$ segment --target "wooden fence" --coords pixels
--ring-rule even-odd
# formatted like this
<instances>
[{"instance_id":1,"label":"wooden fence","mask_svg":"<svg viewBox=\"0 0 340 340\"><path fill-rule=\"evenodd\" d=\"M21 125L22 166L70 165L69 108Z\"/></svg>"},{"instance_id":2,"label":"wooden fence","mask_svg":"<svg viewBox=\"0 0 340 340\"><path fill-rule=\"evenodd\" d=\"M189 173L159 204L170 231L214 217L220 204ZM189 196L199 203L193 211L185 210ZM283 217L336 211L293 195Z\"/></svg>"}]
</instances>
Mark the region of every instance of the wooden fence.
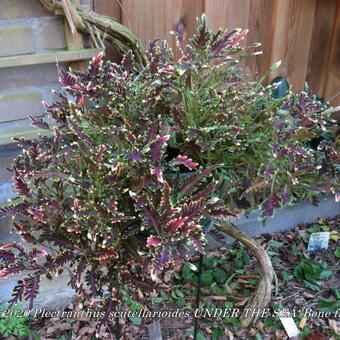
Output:
<instances>
[{"instance_id":1,"label":"wooden fence","mask_svg":"<svg viewBox=\"0 0 340 340\"><path fill-rule=\"evenodd\" d=\"M283 61L281 68L277 71L277 75L287 76L295 90L301 90L306 80L315 93L328 99L340 91L340 0L93 0L94 9L98 12L114 17L128 27L145 42L157 38L167 39L172 47L176 49L174 40L169 31L183 28L187 36L192 34L195 29L195 18L206 12L209 26L215 30L221 27L233 28L238 27L249 28L248 43L261 42L263 54L249 59L246 63L246 70L255 78L267 71L271 64L279 60ZM331 102L340 105L340 96Z\"/></svg>"}]
</instances>

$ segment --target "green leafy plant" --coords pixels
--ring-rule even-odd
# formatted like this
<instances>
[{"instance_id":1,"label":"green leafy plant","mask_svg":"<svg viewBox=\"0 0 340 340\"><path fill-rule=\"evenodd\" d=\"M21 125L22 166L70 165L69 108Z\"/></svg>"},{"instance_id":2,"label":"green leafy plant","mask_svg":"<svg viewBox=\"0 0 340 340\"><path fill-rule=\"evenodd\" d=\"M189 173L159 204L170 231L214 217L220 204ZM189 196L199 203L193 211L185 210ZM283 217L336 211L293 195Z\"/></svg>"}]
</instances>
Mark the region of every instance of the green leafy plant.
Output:
<instances>
[{"instance_id":1,"label":"green leafy plant","mask_svg":"<svg viewBox=\"0 0 340 340\"><path fill-rule=\"evenodd\" d=\"M152 41L146 50L144 64L134 60L132 53L127 53L120 64L104 63L101 54L93 58L87 71L83 73L58 69L62 91L54 93L56 100L50 104L45 103L47 112L56 121L53 128L41 118L30 117L34 126L50 133L33 140L21 138L15 140L23 147L23 153L13 162L13 184L18 197L0 211L0 216L14 216L14 228L33 247L29 250L16 243L0 246L0 278L4 279L27 270L31 271L15 288L10 303L26 300L31 308L39 290L41 276L52 279L68 267L71 273L70 283L84 302L96 300L106 311L102 322L106 322L112 309L130 297L139 300L138 290L157 289L163 281L166 267L178 272L188 259L188 248L192 247L201 254L205 253L206 237L205 222L261 207L263 219L272 216L276 209L307 196L315 199L316 193L339 192L338 170L339 155L331 140L321 137L329 123L329 105L321 101L306 88L300 93L281 91L279 95L273 94L279 83L267 86L249 81L238 63L247 56L249 49L241 46L248 30L237 30L211 32L203 15L196 33L186 42L182 34L175 33L181 56L177 62L165 41ZM207 286L216 281L223 283L226 275L207 264L201 280ZM319 269L305 263L295 270L299 277L306 279L319 275ZM246 255L242 250L233 257L237 270L243 270ZM253 252L257 249L270 268L270 260L262 250L253 243ZM235 238L244 240L247 236L228 226ZM271 272L266 286L271 291ZM311 143L311 139L318 139L316 148ZM279 67L277 62L271 70Z\"/></svg>"},{"instance_id":2,"label":"green leafy plant","mask_svg":"<svg viewBox=\"0 0 340 340\"><path fill-rule=\"evenodd\" d=\"M35 335L30 328L29 325L30 318L23 315L20 305L15 305L10 309L6 306L0 309L0 335L6 337L13 336L22 337L26 337L30 335Z\"/></svg>"},{"instance_id":3,"label":"green leafy plant","mask_svg":"<svg viewBox=\"0 0 340 340\"><path fill-rule=\"evenodd\" d=\"M211 197L216 187L210 175L218 165L199 169L199 165L183 154L171 159L167 158L166 148L172 132L165 119L159 116L157 105L158 94L150 87L148 78L136 81L138 72L132 61L132 55L128 54L119 65L109 63L104 65L101 54L92 60L86 74L59 69L60 81L65 92L57 93L58 101L47 106L47 110L56 121L53 130L43 119L31 117L32 124L51 133L47 136L41 136L34 140L22 139L16 140L25 150L13 163L13 186L21 200L14 199L11 206L1 209L0 216L14 215L14 228L33 247L29 250L16 243L0 246L0 279L29 270L28 276L19 282L14 290L10 305L26 299L31 308L38 293L41 276L52 279L68 267L71 272L70 284L84 302L97 298L99 306L106 310L102 322L106 322L113 308L131 295L138 301L138 289L150 290L157 289L166 268L180 269L188 255L187 248L192 247L201 253L205 253L204 219L228 214L217 198ZM181 167L187 170L185 178L180 176Z\"/></svg>"},{"instance_id":4,"label":"green leafy plant","mask_svg":"<svg viewBox=\"0 0 340 340\"><path fill-rule=\"evenodd\" d=\"M318 310L322 312L327 312L336 313L340 308L340 291L334 288L332 289L331 290L332 294L334 297L334 299L327 299L320 297L319 299Z\"/></svg>"},{"instance_id":5,"label":"green leafy plant","mask_svg":"<svg viewBox=\"0 0 340 340\"><path fill-rule=\"evenodd\" d=\"M185 152L195 161L204 166L217 163L223 165L214 171L214 176L219 182L219 193L229 208L250 209L261 207L263 218L272 216L275 209L305 197L315 198L317 193L330 191L335 194L339 189L338 182L338 154L329 132L324 138L326 129L330 122L330 106L313 95L307 86L302 92L294 94L283 79L278 79L268 86L249 81L239 66L240 61L252 53L240 44L247 34L247 30L219 31L215 33L208 29L205 15L198 23L197 33L186 42L180 33L175 33L178 45L182 55L178 62L170 59L160 64L158 81L163 85L164 89L161 94L168 111L173 117L172 123L176 132L169 142L176 152ZM153 67L156 60L161 60L160 53L164 54L164 48L159 50L152 44L149 60ZM279 67L280 63L275 63L269 72Z\"/></svg>"},{"instance_id":6,"label":"green leafy plant","mask_svg":"<svg viewBox=\"0 0 340 340\"><path fill-rule=\"evenodd\" d=\"M307 259L303 259L296 267L294 270L294 275L298 282L301 282L306 281L310 283L313 283L323 278L329 277L332 273L326 270L326 265L320 265L312 261Z\"/></svg>"},{"instance_id":7,"label":"green leafy plant","mask_svg":"<svg viewBox=\"0 0 340 340\"><path fill-rule=\"evenodd\" d=\"M335 249L334 254L335 257L340 258L340 248L339 247Z\"/></svg>"}]
</instances>

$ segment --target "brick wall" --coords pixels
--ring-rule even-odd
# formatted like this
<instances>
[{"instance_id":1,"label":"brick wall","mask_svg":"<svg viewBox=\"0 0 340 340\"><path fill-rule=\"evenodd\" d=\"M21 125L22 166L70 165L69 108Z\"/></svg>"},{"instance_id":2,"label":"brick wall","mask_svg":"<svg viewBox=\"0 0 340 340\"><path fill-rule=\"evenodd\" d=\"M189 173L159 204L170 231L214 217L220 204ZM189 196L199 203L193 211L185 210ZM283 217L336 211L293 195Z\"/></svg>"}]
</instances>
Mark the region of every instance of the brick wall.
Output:
<instances>
[{"instance_id":1,"label":"brick wall","mask_svg":"<svg viewBox=\"0 0 340 340\"><path fill-rule=\"evenodd\" d=\"M36 132L30 125L27 115L45 115L42 100L50 102L52 98L51 89L59 89L56 62L57 53L68 49L64 18L60 16L55 16L47 11L37 0L0 0L0 58L16 58L15 67L2 68L0 62L0 206L13 195L11 180L12 174L6 169L11 167L12 160L20 151L11 141L11 137L19 137L23 135L33 138ZM53 63L21 66L17 60L28 55L38 56L45 53L52 54ZM9 219L0 219L0 244L6 239L16 237L9 233L11 224ZM84 6L92 7L92 0L82 0L78 3ZM87 47L87 38L84 43ZM69 65L61 65L66 67Z\"/></svg>"},{"instance_id":2,"label":"brick wall","mask_svg":"<svg viewBox=\"0 0 340 340\"><path fill-rule=\"evenodd\" d=\"M6 199L13 198L12 184L10 180L12 174L6 169L11 167L12 160L21 151L13 144L6 144L2 142L4 135L19 136L23 130L27 136L29 128L32 132L27 116L30 114L43 116L44 112L41 100L51 101L51 89L58 88L56 63L48 64L25 66L19 66L8 68L0 68L0 208ZM22 56L34 54L48 53L66 49L67 45L65 33L65 27L63 18L52 15L43 8L37 0L0 0L0 59L15 56ZM62 308L71 303L74 292L66 286L67 278L63 277L59 281L51 282L42 281L39 299L43 307ZM5 244L14 240L22 242L19 235L11 232L11 218L1 218L0 223L0 244ZM0 283L0 306L7 301L17 280L22 277L14 276L9 279ZM81 0L81 5L91 5L92 0Z\"/></svg>"},{"instance_id":3,"label":"brick wall","mask_svg":"<svg viewBox=\"0 0 340 340\"><path fill-rule=\"evenodd\" d=\"M16 57L49 53L55 53L67 50L67 43L64 18L60 16L56 16L47 11L38 0L0 0L0 58ZM28 115L43 115L44 111L41 103L42 99L49 101L51 97L50 89L58 88L56 64L52 55L53 63L28 66L17 66L9 68L0 68L0 145L8 143L9 139L3 138L5 131L11 130L10 122L14 122L16 128L20 125L17 121L22 121L23 128L28 125L26 120ZM82 0L78 3L84 6L92 7L92 0ZM87 38L84 43L87 47Z\"/></svg>"},{"instance_id":4,"label":"brick wall","mask_svg":"<svg viewBox=\"0 0 340 340\"><path fill-rule=\"evenodd\" d=\"M13 56L17 56L36 53L43 53L62 49L66 49L66 42L63 18L52 15L43 8L37 0L0 0L0 57ZM50 95L50 89L57 86L57 80L56 67L53 63L47 65L43 65L16 67L4 69L0 69L0 134L1 132L1 123L26 118L28 114L35 114L39 115L43 114L43 109L41 103L42 100L49 99Z\"/></svg>"},{"instance_id":5,"label":"brick wall","mask_svg":"<svg viewBox=\"0 0 340 340\"><path fill-rule=\"evenodd\" d=\"M0 0L0 58L55 51L66 49L66 44L64 19L53 15L44 9L37 0ZM51 88L58 88L56 64L45 64L43 65L19 66L8 68L0 68L0 137L4 136L8 131L20 130L21 126L29 127L27 119L28 114L39 115L44 115L42 100L51 100ZM0 150L0 186L4 185L11 175L5 170L9 163L12 154L4 151L3 146Z\"/></svg>"}]
</instances>

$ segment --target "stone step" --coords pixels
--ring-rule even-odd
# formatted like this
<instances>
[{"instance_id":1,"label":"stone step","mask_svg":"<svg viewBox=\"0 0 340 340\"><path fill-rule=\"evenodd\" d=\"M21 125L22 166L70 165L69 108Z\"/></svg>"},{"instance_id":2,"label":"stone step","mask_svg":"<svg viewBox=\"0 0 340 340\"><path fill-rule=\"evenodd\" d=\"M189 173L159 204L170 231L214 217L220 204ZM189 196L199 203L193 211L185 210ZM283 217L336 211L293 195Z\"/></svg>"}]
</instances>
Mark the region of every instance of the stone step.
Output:
<instances>
[{"instance_id":1,"label":"stone step","mask_svg":"<svg viewBox=\"0 0 340 340\"><path fill-rule=\"evenodd\" d=\"M275 233L284 231L295 227L300 224L309 224L321 218L333 218L340 215L340 202L336 202L334 196L332 195L325 198L320 198L320 203L316 206L314 205L308 200L279 209L275 213L273 217L268 219L264 225L262 223L259 219L260 211L256 210L252 211L248 216L242 215L237 218L232 218L229 220L241 230L247 234L254 237L267 233ZM210 248L215 248L221 246L214 238L210 237L208 239ZM230 238L226 237L225 241L230 243ZM212 224L208 230L214 227Z\"/></svg>"},{"instance_id":2,"label":"stone step","mask_svg":"<svg viewBox=\"0 0 340 340\"><path fill-rule=\"evenodd\" d=\"M74 299L76 295L73 289L66 284L69 282L69 275L66 271L57 278L53 280L48 280L42 277L40 283L39 294L37 298L34 303L34 309L45 308L51 310L62 310L66 308ZM18 280L25 278L27 274L25 275L19 275L13 276L5 280L0 280L0 306L5 306L10 299L13 289L16 285ZM28 304L25 300L22 304L24 308L27 308Z\"/></svg>"},{"instance_id":3,"label":"stone step","mask_svg":"<svg viewBox=\"0 0 340 340\"><path fill-rule=\"evenodd\" d=\"M6 122L0 122L0 147L10 145L13 143L13 137L19 138L24 137L29 139L31 138L35 139L38 134L49 134L46 130L37 129L31 125L31 121L28 119L22 119L13 121ZM50 124L51 127L55 123L54 120L44 115L44 120Z\"/></svg>"}]
</instances>

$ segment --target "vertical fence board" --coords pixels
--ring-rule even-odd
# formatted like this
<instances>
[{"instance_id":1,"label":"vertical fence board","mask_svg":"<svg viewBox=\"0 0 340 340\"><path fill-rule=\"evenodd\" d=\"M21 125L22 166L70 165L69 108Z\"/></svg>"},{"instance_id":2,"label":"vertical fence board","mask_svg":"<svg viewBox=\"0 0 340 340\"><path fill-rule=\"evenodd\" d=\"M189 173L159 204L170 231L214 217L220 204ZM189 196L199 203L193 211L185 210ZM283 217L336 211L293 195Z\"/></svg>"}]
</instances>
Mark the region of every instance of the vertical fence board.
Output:
<instances>
[{"instance_id":1,"label":"vertical fence board","mask_svg":"<svg viewBox=\"0 0 340 340\"><path fill-rule=\"evenodd\" d=\"M203 12L203 0L141 0L137 1L133 0L122 0L122 6L126 15L121 16L123 23L127 26L145 43L156 38L167 39L174 51L176 57L178 54L174 38L169 32L176 30L184 30L184 35L191 35L196 29L196 17L200 17Z\"/></svg>"},{"instance_id":2,"label":"vertical fence board","mask_svg":"<svg viewBox=\"0 0 340 340\"><path fill-rule=\"evenodd\" d=\"M251 2L252 0L205 0L205 4L204 10L207 15L208 27L214 31L217 31L221 28L230 30L236 28L240 28L245 29L249 28L249 21ZM241 44L246 45L248 40L251 44L253 42L248 38ZM243 60L240 66L245 67L245 62Z\"/></svg>"},{"instance_id":3,"label":"vertical fence board","mask_svg":"<svg viewBox=\"0 0 340 340\"><path fill-rule=\"evenodd\" d=\"M336 21L333 34L332 44L332 48L330 53L330 57L328 63L328 69L325 88L324 95L325 98L328 99L336 94L340 92L340 2L338 2L337 12L336 17ZM333 105L340 105L340 95L334 100L332 102Z\"/></svg>"},{"instance_id":4,"label":"vertical fence board","mask_svg":"<svg viewBox=\"0 0 340 340\"><path fill-rule=\"evenodd\" d=\"M302 90L306 78L310 47L312 36L314 16L316 0L288 0L282 1L280 0L276 2L276 13L274 39L272 47L271 59L271 63L282 60L283 64L278 73L282 75L287 76L289 81L295 90Z\"/></svg>"},{"instance_id":5,"label":"vertical fence board","mask_svg":"<svg viewBox=\"0 0 340 340\"><path fill-rule=\"evenodd\" d=\"M78 32L74 33L71 32L71 29L68 23L66 18L64 19L65 25L65 32L67 48L69 50L76 50L83 49L84 47L82 34ZM85 67L85 62L83 61L75 61L77 62L72 62L70 65L73 69L83 71ZM80 4L80 0L74 0L74 4L78 5Z\"/></svg>"},{"instance_id":6,"label":"vertical fence board","mask_svg":"<svg viewBox=\"0 0 340 340\"><path fill-rule=\"evenodd\" d=\"M119 22L121 22L121 10L119 0L94 0L94 9L97 13L105 15L111 17L115 19ZM106 44L106 49L105 53L107 58L113 60L113 61L117 61L120 59L120 55L118 51L111 45L110 44Z\"/></svg>"},{"instance_id":7,"label":"vertical fence board","mask_svg":"<svg viewBox=\"0 0 340 340\"><path fill-rule=\"evenodd\" d=\"M248 39L248 43L261 42L261 47L262 55L252 56L247 59L245 64L247 73L254 79L259 80L269 69L271 61L271 52L273 41L273 34L275 23L276 14L275 11L276 8L274 0L252 0L250 5L249 22L248 26L249 30Z\"/></svg>"},{"instance_id":8,"label":"vertical fence board","mask_svg":"<svg viewBox=\"0 0 340 340\"><path fill-rule=\"evenodd\" d=\"M290 15L290 11L291 5L292 0L283 1L277 0L275 2L275 14L274 12L275 20L275 24L273 33L272 44L272 48L271 52L270 63L272 64L282 59L282 63L280 69L272 74L271 79L279 75L283 75L286 76L288 72L288 68L287 61L285 58L288 48L288 39L289 23L288 19Z\"/></svg>"},{"instance_id":9,"label":"vertical fence board","mask_svg":"<svg viewBox=\"0 0 340 340\"><path fill-rule=\"evenodd\" d=\"M207 15L208 19L208 24L210 28L216 31L220 28L226 28L231 29L240 27L241 28L248 28L249 20L249 16L250 6L251 0L205 0L205 6L204 10Z\"/></svg>"},{"instance_id":10,"label":"vertical fence board","mask_svg":"<svg viewBox=\"0 0 340 340\"><path fill-rule=\"evenodd\" d=\"M101 14L112 17L118 21L120 22L121 20L121 11L120 7L119 0L94 0L94 10L100 14Z\"/></svg>"},{"instance_id":11,"label":"vertical fence board","mask_svg":"<svg viewBox=\"0 0 340 340\"><path fill-rule=\"evenodd\" d=\"M311 44L306 81L314 92L320 95L323 95L324 91L326 77L332 42L334 27L336 20L336 16L338 0L317 0L314 21L314 25Z\"/></svg>"},{"instance_id":12,"label":"vertical fence board","mask_svg":"<svg viewBox=\"0 0 340 340\"><path fill-rule=\"evenodd\" d=\"M286 76L295 90L302 90L305 80L318 95L333 96L340 89L340 57L340 32L339 12L340 0L92 0L94 4L94 9L98 12L115 18L127 26L145 43L156 38L167 39L178 58L178 53L173 36L168 33L172 30L184 30L185 35L191 35L196 29L196 20L204 11L207 15L209 27L216 31L221 27L231 29L237 27L250 28L247 43L260 42L262 46L263 55L251 57L244 63L247 73L256 79L267 71L272 63L282 59L283 63L280 68L272 77L279 75ZM117 59L117 54L110 50L108 55L112 58Z\"/></svg>"}]
</instances>

